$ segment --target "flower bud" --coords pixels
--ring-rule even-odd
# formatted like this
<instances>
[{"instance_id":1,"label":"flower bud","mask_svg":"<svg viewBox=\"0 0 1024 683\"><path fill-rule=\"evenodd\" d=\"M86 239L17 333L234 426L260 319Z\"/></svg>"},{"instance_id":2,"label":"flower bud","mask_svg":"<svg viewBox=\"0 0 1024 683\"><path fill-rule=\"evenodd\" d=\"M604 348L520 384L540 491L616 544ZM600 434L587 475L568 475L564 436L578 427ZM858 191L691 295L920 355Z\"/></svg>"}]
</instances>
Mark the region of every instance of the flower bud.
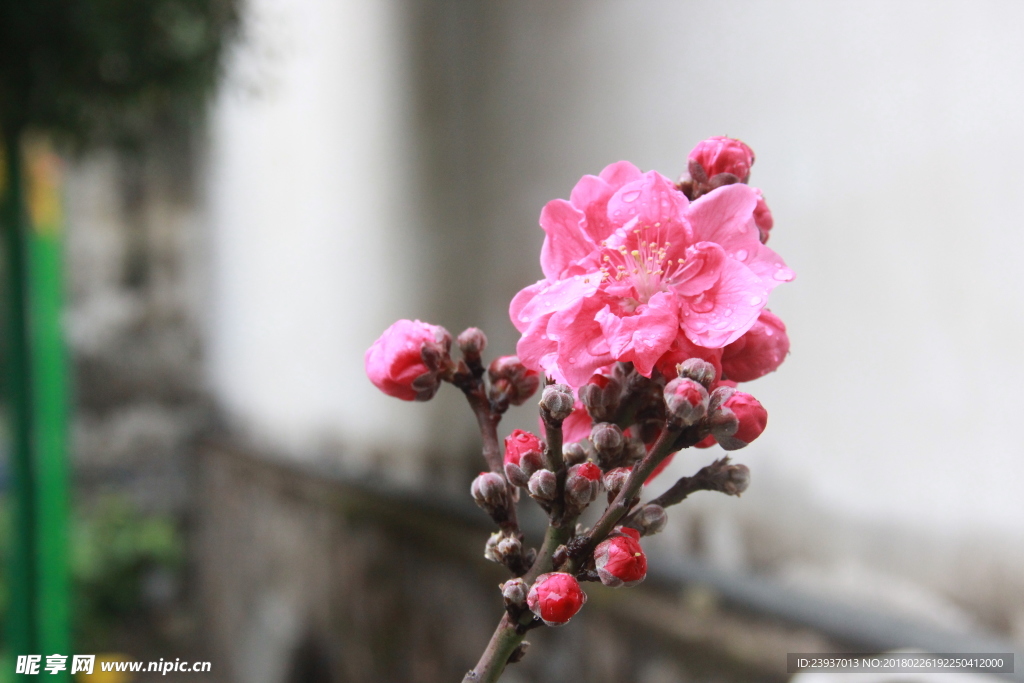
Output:
<instances>
[{"instance_id":1,"label":"flower bud","mask_svg":"<svg viewBox=\"0 0 1024 683\"><path fill-rule=\"evenodd\" d=\"M568 622L581 608L588 598L580 587L576 579L571 574L560 572L553 572L539 575L527 595L527 603L532 612L549 626L561 626Z\"/></svg>"},{"instance_id":2,"label":"flower bud","mask_svg":"<svg viewBox=\"0 0 1024 683\"><path fill-rule=\"evenodd\" d=\"M783 322L767 309L763 309L754 325L744 335L724 348L722 359L723 372L731 380L742 382L751 381L776 370L789 352L790 342Z\"/></svg>"},{"instance_id":3,"label":"flower bud","mask_svg":"<svg viewBox=\"0 0 1024 683\"><path fill-rule=\"evenodd\" d=\"M744 392L734 391L715 413L710 421L713 434L722 448L728 451L743 448L758 437L764 431L767 421L767 412L756 398Z\"/></svg>"},{"instance_id":4,"label":"flower bud","mask_svg":"<svg viewBox=\"0 0 1024 683\"><path fill-rule=\"evenodd\" d=\"M552 384L544 387L540 404L541 408L555 421L564 421L573 411L575 402L571 388L566 385L560 384Z\"/></svg>"},{"instance_id":5,"label":"flower bud","mask_svg":"<svg viewBox=\"0 0 1024 683\"><path fill-rule=\"evenodd\" d=\"M628 467L619 467L611 470L606 473L603 480L605 486L608 491L609 497L613 498L618 495L628 478L632 472L632 468Z\"/></svg>"},{"instance_id":6,"label":"flower bud","mask_svg":"<svg viewBox=\"0 0 1024 683\"><path fill-rule=\"evenodd\" d=\"M701 358L694 357L688 359L677 365L678 376L688 378L697 382L708 390L716 378L717 374L717 370L713 364Z\"/></svg>"},{"instance_id":7,"label":"flower bud","mask_svg":"<svg viewBox=\"0 0 1024 683\"><path fill-rule=\"evenodd\" d=\"M491 534L485 546L485 558L491 561L502 564L508 564L509 559L521 557L522 551L522 542L517 536L510 532L502 530Z\"/></svg>"},{"instance_id":8,"label":"flower bud","mask_svg":"<svg viewBox=\"0 0 1024 683\"><path fill-rule=\"evenodd\" d=\"M478 328L474 327L470 327L459 334L456 341L459 348L463 355L468 361L472 359L479 360L481 354L487 346L487 338L484 332Z\"/></svg>"},{"instance_id":9,"label":"flower bud","mask_svg":"<svg viewBox=\"0 0 1024 683\"><path fill-rule=\"evenodd\" d=\"M434 397L442 380L441 376L450 362L449 354L451 343L450 334L442 327L428 324L420 321L398 320L385 331L378 340L373 343L364 356L365 370L371 382L387 395L410 401L424 401Z\"/></svg>"},{"instance_id":10,"label":"flower bud","mask_svg":"<svg viewBox=\"0 0 1024 683\"><path fill-rule=\"evenodd\" d=\"M540 381L538 373L525 367L516 356L502 356L493 360L488 369L488 375L491 383L490 396L491 400L500 400L503 396L512 405L521 405L537 391Z\"/></svg>"},{"instance_id":11,"label":"flower bud","mask_svg":"<svg viewBox=\"0 0 1024 683\"><path fill-rule=\"evenodd\" d=\"M525 607L528 593L528 587L525 581L521 578L514 578L505 582L502 586L502 594L506 606Z\"/></svg>"},{"instance_id":12,"label":"flower bud","mask_svg":"<svg viewBox=\"0 0 1024 683\"><path fill-rule=\"evenodd\" d=\"M734 385L722 384L714 389L710 394L708 412L712 413L718 409L736 390Z\"/></svg>"},{"instance_id":13,"label":"flower bud","mask_svg":"<svg viewBox=\"0 0 1024 683\"><path fill-rule=\"evenodd\" d=\"M532 465L541 463L544 447L539 438L533 434L516 428L505 440L504 470L509 482L516 486L526 487L530 474L539 467ZM525 467L522 461L524 457L528 458Z\"/></svg>"},{"instance_id":14,"label":"flower bud","mask_svg":"<svg viewBox=\"0 0 1024 683\"><path fill-rule=\"evenodd\" d=\"M715 136L701 142L689 153L689 162L698 164L708 180L720 174L724 173L733 175L741 182L746 183L749 179L751 167L755 160L755 155L749 146L739 140L721 136ZM691 174L697 181L698 175L691 170Z\"/></svg>"},{"instance_id":15,"label":"flower bud","mask_svg":"<svg viewBox=\"0 0 1024 683\"><path fill-rule=\"evenodd\" d=\"M563 457L568 466L572 466L586 461L588 457L588 452L584 445L579 442L574 442L563 445Z\"/></svg>"},{"instance_id":16,"label":"flower bud","mask_svg":"<svg viewBox=\"0 0 1024 683\"><path fill-rule=\"evenodd\" d=\"M603 375L594 375L588 383L580 387L577 392L579 399L586 408L590 416L596 421L607 421L617 409L621 392L621 384L617 379Z\"/></svg>"},{"instance_id":17,"label":"flower bud","mask_svg":"<svg viewBox=\"0 0 1024 683\"><path fill-rule=\"evenodd\" d=\"M594 552L595 567L602 583L608 587L631 586L638 584L646 577L647 561L639 542L640 535L637 530L621 526L611 536L597 546Z\"/></svg>"},{"instance_id":18,"label":"flower bud","mask_svg":"<svg viewBox=\"0 0 1024 683\"><path fill-rule=\"evenodd\" d=\"M728 479L723 486L722 491L728 495L739 496L749 488L750 478L750 472L747 466L740 464L727 466Z\"/></svg>"},{"instance_id":19,"label":"flower bud","mask_svg":"<svg viewBox=\"0 0 1024 683\"><path fill-rule=\"evenodd\" d=\"M621 429L617 425L610 423L604 422L595 424L592 428L590 438L596 452L601 460L611 460L617 457L621 452L624 445L624 437Z\"/></svg>"},{"instance_id":20,"label":"flower bud","mask_svg":"<svg viewBox=\"0 0 1024 683\"><path fill-rule=\"evenodd\" d=\"M664 390L664 397L669 417L679 425L685 427L695 424L706 415L709 401L708 393L704 386L696 381L685 377L680 377L667 384Z\"/></svg>"},{"instance_id":21,"label":"flower bud","mask_svg":"<svg viewBox=\"0 0 1024 683\"><path fill-rule=\"evenodd\" d=\"M471 486L471 493L474 500L481 508L490 513L507 505L508 490L505 481L499 474L492 472L484 472L475 478Z\"/></svg>"},{"instance_id":22,"label":"flower bud","mask_svg":"<svg viewBox=\"0 0 1024 683\"><path fill-rule=\"evenodd\" d=\"M760 190L756 190L758 196L758 200L753 213L755 224L759 230L761 243L766 243L774 222L771 212L764 199Z\"/></svg>"},{"instance_id":23,"label":"flower bud","mask_svg":"<svg viewBox=\"0 0 1024 683\"><path fill-rule=\"evenodd\" d=\"M648 536L658 533L664 529L667 524L668 518L667 513L663 507L652 503L645 505L642 509L636 521L636 523L643 535Z\"/></svg>"},{"instance_id":24,"label":"flower bud","mask_svg":"<svg viewBox=\"0 0 1024 683\"><path fill-rule=\"evenodd\" d=\"M566 494L568 501L578 508L583 508L595 499L600 491L602 475L600 468L593 463L588 462L572 466L569 470L566 481Z\"/></svg>"},{"instance_id":25,"label":"flower bud","mask_svg":"<svg viewBox=\"0 0 1024 683\"><path fill-rule=\"evenodd\" d=\"M555 473L550 470L544 469L540 469L533 473L528 482L528 489L531 495L535 498L546 501L554 500L557 495L557 482Z\"/></svg>"}]
</instances>

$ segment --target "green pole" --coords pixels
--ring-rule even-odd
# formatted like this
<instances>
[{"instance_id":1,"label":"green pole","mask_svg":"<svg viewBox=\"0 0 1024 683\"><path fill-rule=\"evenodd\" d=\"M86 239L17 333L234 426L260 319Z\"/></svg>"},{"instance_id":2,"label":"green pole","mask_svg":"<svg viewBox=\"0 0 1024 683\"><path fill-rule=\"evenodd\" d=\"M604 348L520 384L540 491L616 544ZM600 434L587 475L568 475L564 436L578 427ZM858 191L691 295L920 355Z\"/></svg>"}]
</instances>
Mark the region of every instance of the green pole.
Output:
<instances>
[{"instance_id":1,"label":"green pole","mask_svg":"<svg viewBox=\"0 0 1024 683\"><path fill-rule=\"evenodd\" d=\"M29 266L30 344L33 445L35 564L36 613L34 619L40 653L68 655L68 668L60 676L67 680L70 666L68 550L67 365L61 315L63 295L62 230L62 203L59 159L48 146L40 144L31 148L28 156L28 205L32 228L28 241ZM46 679L61 680L58 676L47 674Z\"/></svg>"},{"instance_id":2,"label":"green pole","mask_svg":"<svg viewBox=\"0 0 1024 683\"><path fill-rule=\"evenodd\" d=\"M70 592L68 568L67 364L61 325L62 288L61 201L57 158L48 148L36 145L26 159L18 131L5 131L4 142L6 177L3 206L3 223L7 301L8 397L11 431L10 466L13 528L11 555L10 610L7 640L10 655L30 654L47 655L67 655L68 668L57 676L46 674L47 680L70 681Z\"/></svg>"}]
</instances>

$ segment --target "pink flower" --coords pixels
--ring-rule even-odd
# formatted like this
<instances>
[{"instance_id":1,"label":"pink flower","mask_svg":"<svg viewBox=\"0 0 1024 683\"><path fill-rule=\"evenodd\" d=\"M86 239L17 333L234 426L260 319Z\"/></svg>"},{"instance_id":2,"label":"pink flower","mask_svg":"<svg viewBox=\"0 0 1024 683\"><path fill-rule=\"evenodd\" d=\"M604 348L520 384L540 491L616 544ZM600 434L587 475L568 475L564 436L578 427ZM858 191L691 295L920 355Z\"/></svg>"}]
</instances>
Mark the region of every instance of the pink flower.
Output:
<instances>
[{"instance_id":1,"label":"pink flower","mask_svg":"<svg viewBox=\"0 0 1024 683\"><path fill-rule=\"evenodd\" d=\"M742 382L751 381L776 370L788 354L790 344L784 323L768 309L764 309L751 329L737 340L724 348L722 358L722 368L725 375L731 380Z\"/></svg>"},{"instance_id":2,"label":"pink flower","mask_svg":"<svg viewBox=\"0 0 1024 683\"><path fill-rule=\"evenodd\" d=\"M364 359L366 373L373 384L386 394L404 400L426 401L433 397L439 387L451 347L451 336L443 327L403 319L392 324L366 352Z\"/></svg>"},{"instance_id":3,"label":"pink flower","mask_svg":"<svg viewBox=\"0 0 1024 683\"><path fill-rule=\"evenodd\" d=\"M626 527L619 527L616 532L598 545L594 552L595 566L602 583L607 586L616 587L624 585L631 586L638 584L646 577L647 561L639 542L640 535L637 530Z\"/></svg>"},{"instance_id":4,"label":"pink flower","mask_svg":"<svg viewBox=\"0 0 1024 683\"><path fill-rule=\"evenodd\" d=\"M737 339L755 322L770 290L793 277L775 253L761 244L753 216L758 194L742 183L716 189L692 203L665 177L653 171L645 174L626 161L606 167L599 177L585 176L574 189L569 200L552 200L541 213L541 226L547 234L540 259L545 278L519 292L510 305L511 320L523 334L516 351L524 364L577 388L601 368L617 361L630 362L646 377L682 333L694 345L716 350Z\"/></svg>"},{"instance_id":5,"label":"pink flower","mask_svg":"<svg viewBox=\"0 0 1024 683\"><path fill-rule=\"evenodd\" d=\"M751 148L741 141L723 136L716 136L707 139L698 144L689 154L689 161L699 163L708 179L722 173L728 173L737 177L741 183L746 183L749 179L751 167L756 159Z\"/></svg>"},{"instance_id":6,"label":"pink flower","mask_svg":"<svg viewBox=\"0 0 1024 683\"><path fill-rule=\"evenodd\" d=\"M560 626L566 624L581 608L588 598L574 577L567 573L553 572L539 575L527 595L527 603L532 612L549 626Z\"/></svg>"}]
</instances>

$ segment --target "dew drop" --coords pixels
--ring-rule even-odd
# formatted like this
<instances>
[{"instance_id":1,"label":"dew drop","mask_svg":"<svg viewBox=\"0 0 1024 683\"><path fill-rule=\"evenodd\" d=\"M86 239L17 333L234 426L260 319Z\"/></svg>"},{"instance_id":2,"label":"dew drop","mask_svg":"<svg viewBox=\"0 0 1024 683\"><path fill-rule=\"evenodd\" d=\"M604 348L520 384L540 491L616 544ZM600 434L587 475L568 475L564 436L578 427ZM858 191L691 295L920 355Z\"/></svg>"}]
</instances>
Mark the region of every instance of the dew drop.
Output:
<instances>
[{"instance_id":1,"label":"dew drop","mask_svg":"<svg viewBox=\"0 0 1024 683\"><path fill-rule=\"evenodd\" d=\"M741 249L736 252L735 257L739 260L744 261L747 259L748 253L746 249Z\"/></svg>"},{"instance_id":2,"label":"dew drop","mask_svg":"<svg viewBox=\"0 0 1024 683\"><path fill-rule=\"evenodd\" d=\"M724 329L728 324L727 320L722 320L717 323L714 326L715 329L720 330Z\"/></svg>"},{"instance_id":3,"label":"dew drop","mask_svg":"<svg viewBox=\"0 0 1024 683\"><path fill-rule=\"evenodd\" d=\"M519 318L521 322L525 322L529 321L529 316L525 314L521 314Z\"/></svg>"},{"instance_id":4,"label":"dew drop","mask_svg":"<svg viewBox=\"0 0 1024 683\"><path fill-rule=\"evenodd\" d=\"M789 271L786 269L779 269L774 275L774 279L781 281L786 281L789 279L790 275Z\"/></svg>"},{"instance_id":5,"label":"dew drop","mask_svg":"<svg viewBox=\"0 0 1024 683\"><path fill-rule=\"evenodd\" d=\"M725 311L725 315L728 316L732 315L733 311L731 308L727 308Z\"/></svg>"},{"instance_id":6,"label":"dew drop","mask_svg":"<svg viewBox=\"0 0 1024 683\"><path fill-rule=\"evenodd\" d=\"M641 193L639 190L635 190L623 194L622 198L624 202L631 203L635 201L639 197Z\"/></svg>"},{"instance_id":7,"label":"dew drop","mask_svg":"<svg viewBox=\"0 0 1024 683\"><path fill-rule=\"evenodd\" d=\"M765 334L768 336L773 336L774 332L769 328L765 330Z\"/></svg>"},{"instance_id":8,"label":"dew drop","mask_svg":"<svg viewBox=\"0 0 1024 683\"><path fill-rule=\"evenodd\" d=\"M568 360L569 364L575 364L576 362L576 358L574 357L570 357Z\"/></svg>"},{"instance_id":9,"label":"dew drop","mask_svg":"<svg viewBox=\"0 0 1024 683\"><path fill-rule=\"evenodd\" d=\"M762 300L761 297L755 296L750 299L750 304L754 306L761 304Z\"/></svg>"}]
</instances>

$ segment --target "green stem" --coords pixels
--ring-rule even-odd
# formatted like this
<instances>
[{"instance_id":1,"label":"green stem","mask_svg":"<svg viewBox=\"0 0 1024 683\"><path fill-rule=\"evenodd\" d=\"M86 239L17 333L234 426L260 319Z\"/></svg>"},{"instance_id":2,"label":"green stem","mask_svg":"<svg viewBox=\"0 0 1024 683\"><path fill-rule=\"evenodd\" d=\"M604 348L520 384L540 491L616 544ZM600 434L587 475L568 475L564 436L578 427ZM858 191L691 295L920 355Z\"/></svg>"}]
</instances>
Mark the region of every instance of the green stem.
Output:
<instances>
[{"instance_id":1,"label":"green stem","mask_svg":"<svg viewBox=\"0 0 1024 683\"><path fill-rule=\"evenodd\" d=\"M525 637L525 632L520 632L516 625L506 613L501 620L476 667L465 675L462 683L493 683L499 679L507 664L509 658Z\"/></svg>"}]
</instances>

